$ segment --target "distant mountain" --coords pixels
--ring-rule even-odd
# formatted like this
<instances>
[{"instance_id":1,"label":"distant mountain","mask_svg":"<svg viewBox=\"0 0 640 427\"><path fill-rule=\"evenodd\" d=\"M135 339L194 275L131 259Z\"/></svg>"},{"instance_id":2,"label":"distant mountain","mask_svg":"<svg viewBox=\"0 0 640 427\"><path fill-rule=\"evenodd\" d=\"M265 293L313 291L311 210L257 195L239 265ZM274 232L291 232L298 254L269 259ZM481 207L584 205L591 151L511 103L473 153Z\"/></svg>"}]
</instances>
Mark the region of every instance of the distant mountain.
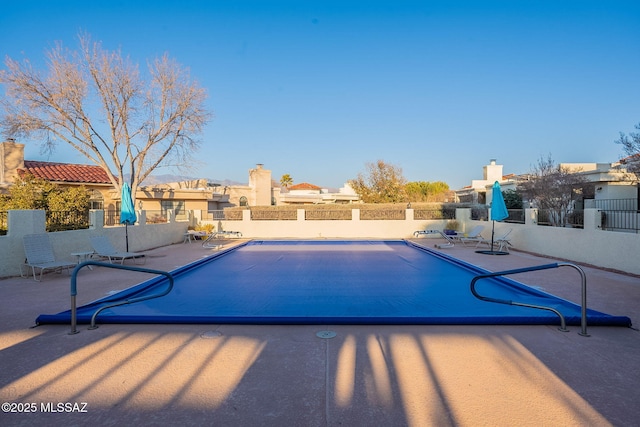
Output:
<instances>
[{"instance_id":1,"label":"distant mountain","mask_svg":"<svg viewBox=\"0 0 640 427\"><path fill-rule=\"evenodd\" d=\"M193 181L199 179L206 179L210 183L214 183L223 186L246 185L248 184L246 183L226 179L222 180L210 178L192 177L180 175L166 174L159 175L153 175L147 178L142 184L144 186L150 186L176 182ZM331 193L339 193L339 188L329 188L321 186L321 188L326 189ZM274 180L273 185L277 187L280 184ZM130 177L125 176L125 180Z\"/></svg>"},{"instance_id":2,"label":"distant mountain","mask_svg":"<svg viewBox=\"0 0 640 427\"><path fill-rule=\"evenodd\" d=\"M178 175L166 174L161 175L153 175L148 177L142 184L144 186L156 185L161 184L186 181L191 181L199 178ZM226 179L222 180L206 178L207 182L219 184L222 186L241 185L245 185L247 184Z\"/></svg>"}]
</instances>

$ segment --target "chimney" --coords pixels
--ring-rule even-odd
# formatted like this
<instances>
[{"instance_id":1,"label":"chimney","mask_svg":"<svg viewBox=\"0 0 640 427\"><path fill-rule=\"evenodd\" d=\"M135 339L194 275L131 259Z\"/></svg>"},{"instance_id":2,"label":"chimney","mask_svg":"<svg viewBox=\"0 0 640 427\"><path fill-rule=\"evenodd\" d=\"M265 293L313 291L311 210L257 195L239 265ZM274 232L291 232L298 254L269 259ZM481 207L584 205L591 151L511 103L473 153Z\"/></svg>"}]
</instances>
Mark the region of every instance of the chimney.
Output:
<instances>
[{"instance_id":1,"label":"chimney","mask_svg":"<svg viewBox=\"0 0 640 427\"><path fill-rule=\"evenodd\" d=\"M0 183L4 183L13 184L18 176L18 169L24 169L24 144L15 143L15 139L11 138L7 138L5 142L0 143Z\"/></svg>"}]
</instances>

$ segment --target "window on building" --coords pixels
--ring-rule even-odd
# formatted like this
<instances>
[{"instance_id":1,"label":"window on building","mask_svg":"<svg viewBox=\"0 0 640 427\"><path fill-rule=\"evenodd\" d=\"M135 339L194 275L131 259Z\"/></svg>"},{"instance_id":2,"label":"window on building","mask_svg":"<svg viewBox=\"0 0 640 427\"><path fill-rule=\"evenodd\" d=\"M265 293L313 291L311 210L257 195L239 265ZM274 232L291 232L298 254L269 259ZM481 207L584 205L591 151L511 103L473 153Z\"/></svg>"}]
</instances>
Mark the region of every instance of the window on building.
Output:
<instances>
[{"instance_id":1,"label":"window on building","mask_svg":"<svg viewBox=\"0 0 640 427\"><path fill-rule=\"evenodd\" d=\"M164 217L168 219L168 210L173 210L176 219L186 219L185 200L161 200L161 212Z\"/></svg>"},{"instance_id":2,"label":"window on building","mask_svg":"<svg viewBox=\"0 0 640 427\"><path fill-rule=\"evenodd\" d=\"M104 199L102 195L99 191L95 190L91 190L90 193L89 205L89 209L102 210L104 207Z\"/></svg>"},{"instance_id":3,"label":"window on building","mask_svg":"<svg viewBox=\"0 0 640 427\"><path fill-rule=\"evenodd\" d=\"M248 206L248 201L246 197L245 196L241 196L239 200L240 206L244 207L247 206Z\"/></svg>"}]
</instances>

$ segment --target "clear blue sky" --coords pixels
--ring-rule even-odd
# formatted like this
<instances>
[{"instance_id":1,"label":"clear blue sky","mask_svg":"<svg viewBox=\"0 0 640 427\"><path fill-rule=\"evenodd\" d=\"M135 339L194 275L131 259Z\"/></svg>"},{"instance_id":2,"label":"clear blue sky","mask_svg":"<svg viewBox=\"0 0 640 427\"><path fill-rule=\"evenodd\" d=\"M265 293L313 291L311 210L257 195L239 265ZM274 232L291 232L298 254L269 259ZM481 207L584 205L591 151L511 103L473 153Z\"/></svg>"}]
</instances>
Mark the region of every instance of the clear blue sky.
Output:
<instances>
[{"instance_id":1,"label":"clear blue sky","mask_svg":"<svg viewBox=\"0 0 640 427\"><path fill-rule=\"evenodd\" d=\"M103 1L0 1L0 43L2 54L18 59L26 57L41 65L44 51L58 40L75 50L79 30L86 31L108 49L120 49L145 68L146 61L166 52L187 68L209 93L208 106L215 116L202 135L201 164L192 166L190 176L246 182L249 169L262 162L276 180L288 172L296 183L307 182L326 187L339 187L365 169L365 163L382 159L402 168L408 181L446 181L454 190L482 177L482 166L495 157L506 173L525 173L541 158L550 154L556 162L614 162L623 156L621 147L613 143L620 131L630 132L640 119L640 1L590 0L436 1L263 0ZM52 158L41 155L36 140L26 142L26 159L86 163L62 146Z\"/></svg>"}]
</instances>

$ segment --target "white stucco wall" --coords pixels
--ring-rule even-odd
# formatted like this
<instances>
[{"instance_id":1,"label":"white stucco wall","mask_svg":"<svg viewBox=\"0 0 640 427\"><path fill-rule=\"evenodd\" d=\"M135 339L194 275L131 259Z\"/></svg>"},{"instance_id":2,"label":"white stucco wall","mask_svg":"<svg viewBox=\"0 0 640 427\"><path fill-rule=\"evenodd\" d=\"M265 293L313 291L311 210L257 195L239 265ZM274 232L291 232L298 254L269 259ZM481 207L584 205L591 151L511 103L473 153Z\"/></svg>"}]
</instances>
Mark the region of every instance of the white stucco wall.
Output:
<instances>
[{"instance_id":1,"label":"white stucco wall","mask_svg":"<svg viewBox=\"0 0 640 427\"><path fill-rule=\"evenodd\" d=\"M599 230L600 212L595 209L585 209L585 229L540 226L533 222L534 210L528 209L525 214L526 224L495 223L496 236L504 234L508 229L512 229L510 239L516 249L564 260L568 260L640 275L640 263L636 260L640 250L640 234ZM352 220L304 220L304 209L298 209L297 220L277 221L251 221L249 209L243 212L244 218L240 221L215 221L216 229L220 223L225 231L241 231L245 238L271 239L284 238L319 238L388 239L411 238L416 230L445 228L446 220L413 220L413 210L407 209L405 220L361 220L358 209L352 210ZM19 273L19 265L24 259L22 235L44 232L44 211L9 211L9 234L0 237L0 277L14 276ZM70 253L90 249L89 236L97 234L106 235L117 248L124 250L125 240L125 230L124 226L102 227L102 212L97 210L91 224L99 224L91 229L49 233L57 258L70 260ZM145 224L141 217L143 225L129 226L129 251L141 251L182 241L188 223L172 220L166 224ZM485 227L483 236L489 240L491 236L491 221L471 221L469 209L457 209L456 216L462 231L467 231L479 224Z\"/></svg>"},{"instance_id":2,"label":"white stucco wall","mask_svg":"<svg viewBox=\"0 0 640 427\"><path fill-rule=\"evenodd\" d=\"M541 226L533 223L534 210L527 209L525 215L527 219L527 224L519 224L495 222L495 236L503 235L509 229L513 229L509 237L515 248L525 251L553 257L636 274L640 274L640 262L634 259L635 254L640 253L640 234L599 230L600 212L595 209L585 209L585 229ZM392 238L413 238L413 232L427 228L442 229L447 221L423 221L413 220L413 210L407 210L407 221L380 221L360 220L357 215L358 210L354 210L354 219L350 221L346 220L307 221L301 219L285 221L251 221L247 210L243 221L220 221L224 230L242 232L243 237L254 238L373 238L377 239ZM484 225L483 237L490 240L492 223L488 221L471 221L469 209L458 209L456 215L463 231L468 231L476 225Z\"/></svg>"},{"instance_id":3,"label":"white stucco wall","mask_svg":"<svg viewBox=\"0 0 640 427\"><path fill-rule=\"evenodd\" d=\"M89 229L54 232L48 234L57 260L72 260L71 252L91 251L90 236L101 235L107 236L116 249L124 251L126 246L125 231L129 233L129 252L142 251L183 241L183 237L188 227L188 222L178 222L171 219L169 223L161 224L148 224L129 226L125 230L125 226L103 227L103 211L92 211L90 223L95 225ZM20 275L20 266L25 258L22 239L24 235L41 233L45 233L45 212L41 210L13 210L8 212L8 234L0 237L0 277L8 277Z\"/></svg>"}]
</instances>

